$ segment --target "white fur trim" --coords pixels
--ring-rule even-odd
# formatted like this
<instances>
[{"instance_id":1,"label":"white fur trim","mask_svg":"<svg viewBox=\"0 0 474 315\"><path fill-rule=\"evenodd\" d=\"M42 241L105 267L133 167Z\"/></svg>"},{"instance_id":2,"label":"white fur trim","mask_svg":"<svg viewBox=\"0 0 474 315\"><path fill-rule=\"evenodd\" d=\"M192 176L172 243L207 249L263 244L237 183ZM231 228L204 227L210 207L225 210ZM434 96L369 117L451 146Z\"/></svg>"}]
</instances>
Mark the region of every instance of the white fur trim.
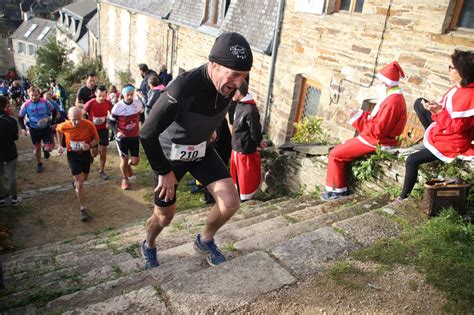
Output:
<instances>
[{"instance_id":1,"label":"white fur trim","mask_svg":"<svg viewBox=\"0 0 474 315\"><path fill-rule=\"evenodd\" d=\"M460 160L467 161L474 161L474 156L468 156L460 155L456 157L460 159Z\"/></svg>"},{"instance_id":2,"label":"white fur trim","mask_svg":"<svg viewBox=\"0 0 474 315\"><path fill-rule=\"evenodd\" d=\"M240 100L239 102L243 102L251 100L253 100L253 97L249 92L245 97Z\"/></svg>"},{"instance_id":3,"label":"white fur trim","mask_svg":"<svg viewBox=\"0 0 474 315\"><path fill-rule=\"evenodd\" d=\"M253 192L249 194L240 194L240 200L250 200L256 193L258 191L258 187L257 190L256 190Z\"/></svg>"},{"instance_id":4,"label":"white fur trim","mask_svg":"<svg viewBox=\"0 0 474 315\"><path fill-rule=\"evenodd\" d=\"M370 119L371 119L376 116L380 108L380 106L390 95L395 94L402 94L402 90L401 89L398 89L386 94L384 97L379 99L373 109L370 114Z\"/></svg>"},{"instance_id":5,"label":"white fur trim","mask_svg":"<svg viewBox=\"0 0 474 315\"><path fill-rule=\"evenodd\" d=\"M424 134L423 144L429 151L439 159L444 162L447 163L451 163L454 159L455 158L450 158L445 156L432 145L428 142L429 134L434 126L436 125L436 122L433 122L427 129Z\"/></svg>"},{"instance_id":6,"label":"white fur trim","mask_svg":"<svg viewBox=\"0 0 474 315\"><path fill-rule=\"evenodd\" d=\"M458 111L454 112L453 109L453 105L452 101L453 97L457 90L457 88L452 88L454 89L450 90L446 96L445 100L446 108L450 114L451 118L465 118L469 117L474 116L474 109L470 109L465 111Z\"/></svg>"},{"instance_id":7,"label":"white fur trim","mask_svg":"<svg viewBox=\"0 0 474 315\"><path fill-rule=\"evenodd\" d=\"M363 113L363 111L359 109L349 120L349 124L352 125L355 121L359 119Z\"/></svg>"},{"instance_id":8,"label":"white fur trim","mask_svg":"<svg viewBox=\"0 0 474 315\"><path fill-rule=\"evenodd\" d=\"M333 188L329 186L326 185L325 188L326 191L330 192L334 192L339 193L346 192L348 190L347 187L339 188Z\"/></svg>"},{"instance_id":9,"label":"white fur trim","mask_svg":"<svg viewBox=\"0 0 474 315\"><path fill-rule=\"evenodd\" d=\"M388 78L382 74L381 73L377 73L376 76L377 78L386 84L390 86L395 86L399 85L399 81L394 81Z\"/></svg>"},{"instance_id":10,"label":"white fur trim","mask_svg":"<svg viewBox=\"0 0 474 315\"><path fill-rule=\"evenodd\" d=\"M357 139L362 143L371 147L371 148L375 148L377 147L371 144L365 139L360 135L356 137L358 138Z\"/></svg>"}]
</instances>

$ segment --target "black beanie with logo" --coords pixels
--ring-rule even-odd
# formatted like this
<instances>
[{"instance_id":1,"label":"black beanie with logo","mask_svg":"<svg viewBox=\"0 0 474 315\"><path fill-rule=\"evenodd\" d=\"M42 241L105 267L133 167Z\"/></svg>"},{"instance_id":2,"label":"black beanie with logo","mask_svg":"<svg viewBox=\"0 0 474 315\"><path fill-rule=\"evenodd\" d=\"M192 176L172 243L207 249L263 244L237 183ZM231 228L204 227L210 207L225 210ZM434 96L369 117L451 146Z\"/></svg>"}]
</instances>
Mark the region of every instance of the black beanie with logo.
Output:
<instances>
[{"instance_id":1,"label":"black beanie with logo","mask_svg":"<svg viewBox=\"0 0 474 315\"><path fill-rule=\"evenodd\" d=\"M216 38L209 56L209 61L222 65L233 70L242 71L250 71L253 63L253 55L248 41L240 34L233 32L222 33L219 37Z\"/></svg>"}]
</instances>

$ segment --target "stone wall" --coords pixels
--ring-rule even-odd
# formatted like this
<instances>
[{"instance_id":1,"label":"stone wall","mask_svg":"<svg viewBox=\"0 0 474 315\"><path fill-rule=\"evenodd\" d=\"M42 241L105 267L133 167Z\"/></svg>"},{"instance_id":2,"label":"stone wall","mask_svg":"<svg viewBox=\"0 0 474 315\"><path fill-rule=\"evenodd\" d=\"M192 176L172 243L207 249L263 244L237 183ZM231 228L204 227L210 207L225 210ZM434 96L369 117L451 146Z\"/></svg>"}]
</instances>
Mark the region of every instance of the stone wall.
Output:
<instances>
[{"instance_id":1,"label":"stone wall","mask_svg":"<svg viewBox=\"0 0 474 315\"><path fill-rule=\"evenodd\" d=\"M452 15L453 1L447 0L424 1L418 0L395 0L388 14L389 0L366 0L361 14L356 13L340 12L324 15L295 12L295 0L287 0L285 6L277 64L272 108L269 129L270 136L277 144L287 141L293 131L291 125L295 118L296 106L292 100L299 97L299 90L295 83L297 74L318 82L322 87L322 91L318 113L327 120L326 127L330 130L332 135L342 140L353 136L353 130L346 124L346 112L353 106L360 107L363 100L376 97L375 90L371 85L374 66L377 69L393 60L399 60L408 78L400 83L404 90L409 110L417 97L421 96L431 99L439 97L449 86L448 72L449 56L454 48L474 49L474 35L457 32L444 33ZM386 31L383 26L388 15Z\"/></svg>"},{"instance_id":2,"label":"stone wall","mask_svg":"<svg viewBox=\"0 0 474 315\"><path fill-rule=\"evenodd\" d=\"M112 83L118 83L118 71L130 71L137 85L142 80L138 70L138 63L146 63L150 69L157 70L162 63L167 64L174 77L179 74L179 70L189 70L199 66L206 62L215 37L213 33L168 23L157 18L143 14L129 11L103 2L99 11L100 31L107 29L110 33L100 36L100 47L103 64ZM267 91L268 70L270 57L254 50L254 65L250 77L250 89L262 111Z\"/></svg>"},{"instance_id":3,"label":"stone wall","mask_svg":"<svg viewBox=\"0 0 474 315\"><path fill-rule=\"evenodd\" d=\"M321 87L321 96L317 114L325 118L325 127L332 136L343 140L354 136L354 131L347 123L347 113L351 107L360 107L364 100L377 98L372 75L384 65L394 60L400 62L407 76L401 83L410 110L415 99L420 96L436 100L449 86L448 70L449 56L454 48L474 49L474 37L473 33L451 32L445 31L450 22L453 9L454 0L365 0L363 13L338 12L321 15L295 12L295 0L286 0L285 4L277 58L267 134L278 145L289 140L291 136L303 79L312 80ZM146 12L135 12L105 3L100 3L100 47L103 63L111 81L117 83L117 72L130 70L137 84L141 81L137 65L143 62L156 71L161 63L166 63L175 78L181 69L188 70L205 62L217 32L208 30L203 26L197 29L169 23ZM263 119L264 104L267 97L268 76L271 57L254 50L254 66L250 75L250 89L257 101ZM336 0L327 0L327 8L332 9Z\"/></svg>"}]
</instances>

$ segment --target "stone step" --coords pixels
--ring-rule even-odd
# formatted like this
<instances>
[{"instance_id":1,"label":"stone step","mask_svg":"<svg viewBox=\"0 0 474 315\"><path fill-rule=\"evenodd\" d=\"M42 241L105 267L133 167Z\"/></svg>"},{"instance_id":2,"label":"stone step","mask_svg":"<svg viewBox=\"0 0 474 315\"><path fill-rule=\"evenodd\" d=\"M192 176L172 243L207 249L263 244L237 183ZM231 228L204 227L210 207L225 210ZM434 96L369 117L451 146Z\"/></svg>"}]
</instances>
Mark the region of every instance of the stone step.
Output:
<instances>
[{"instance_id":1,"label":"stone step","mask_svg":"<svg viewBox=\"0 0 474 315\"><path fill-rule=\"evenodd\" d=\"M143 259L132 258L127 254L121 254L105 262L101 261L97 263L84 262L73 267L56 270L39 276L28 276L21 281L21 285L17 285L14 280L7 277L5 280L5 286L11 290L7 290L0 299L0 305L14 304L18 301L28 300L32 297L41 295L46 291L63 292L73 288L93 286L105 281L123 276L143 270Z\"/></svg>"},{"instance_id":2,"label":"stone step","mask_svg":"<svg viewBox=\"0 0 474 315\"><path fill-rule=\"evenodd\" d=\"M337 259L343 258L351 251L357 248L356 244L345 238L343 234L336 232L332 227L324 227L313 231L299 235L273 248L271 252L286 269L290 271L300 279L305 277L325 270L328 262Z\"/></svg>"},{"instance_id":3,"label":"stone step","mask_svg":"<svg viewBox=\"0 0 474 315\"><path fill-rule=\"evenodd\" d=\"M205 269L210 267L201 258L196 256L181 259L178 263L174 261L170 263L162 263L159 268L155 268L150 270L145 270L113 280L101 283L95 286L85 288L77 292L59 297L49 302L44 309L45 313L60 312L76 309L85 308L89 305L98 303L102 301L114 298L128 292L152 285L158 286L162 283L172 281L191 273Z\"/></svg>"},{"instance_id":4,"label":"stone step","mask_svg":"<svg viewBox=\"0 0 474 315\"><path fill-rule=\"evenodd\" d=\"M274 209L268 209L269 211L263 212L260 214L238 220L231 221L225 224L219 231L219 233L227 232L239 229L256 224L265 220L271 219L276 217L282 215L295 212L302 209L313 208L311 207L319 205L324 202L319 200L311 199L306 201L300 202L290 205L286 203L282 204Z\"/></svg>"},{"instance_id":5,"label":"stone step","mask_svg":"<svg viewBox=\"0 0 474 315\"><path fill-rule=\"evenodd\" d=\"M345 236L365 247L372 245L377 240L395 237L399 236L403 230L402 226L390 217L395 216L390 212L388 212L383 208L377 210L371 211L367 213L338 222L333 224L333 226L340 230Z\"/></svg>"},{"instance_id":6,"label":"stone step","mask_svg":"<svg viewBox=\"0 0 474 315\"><path fill-rule=\"evenodd\" d=\"M157 290L152 285L126 293L88 306L83 308L79 308L69 312L64 313L66 314L142 314L163 314L168 313L166 306L160 297Z\"/></svg>"},{"instance_id":7,"label":"stone step","mask_svg":"<svg viewBox=\"0 0 474 315\"><path fill-rule=\"evenodd\" d=\"M388 195L383 195L381 196L367 199L348 207L341 207L331 212L327 212L308 220L288 225L278 229L261 231L263 233L235 242L234 247L242 253L246 253L259 250L269 250L278 244L294 237L300 234L313 231L322 227L330 225L335 222L343 220L381 207L387 203ZM328 211L327 207L324 211Z\"/></svg>"},{"instance_id":8,"label":"stone step","mask_svg":"<svg viewBox=\"0 0 474 315\"><path fill-rule=\"evenodd\" d=\"M252 302L259 296L295 282L295 278L264 252L259 251L231 260L213 268L209 268L185 276L179 279L162 284L161 288L167 296L172 309L172 313L228 313Z\"/></svg>"}]
</instances>

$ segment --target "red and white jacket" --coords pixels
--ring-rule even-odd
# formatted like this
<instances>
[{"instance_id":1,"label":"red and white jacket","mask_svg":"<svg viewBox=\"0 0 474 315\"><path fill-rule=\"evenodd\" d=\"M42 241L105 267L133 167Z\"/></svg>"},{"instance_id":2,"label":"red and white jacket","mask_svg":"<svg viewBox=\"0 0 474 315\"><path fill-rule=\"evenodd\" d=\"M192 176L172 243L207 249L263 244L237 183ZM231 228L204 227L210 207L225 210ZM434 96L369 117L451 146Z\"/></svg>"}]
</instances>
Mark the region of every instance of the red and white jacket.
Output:
<instances>
[{"instance_id":1,"label":"red and white jacket","mask_svg":"<svg viewBox=\"0 0 474 315\"><path fill-rule=\"evenodd\" d=\"M349 121L350 124L359 131L358 139L365 144L375 148L377 144L383 147L390 147L399 145L396 137L402 134L407 120L407 115L405 99L399 87L394 87L388 91L385 97L378 100L377 104L370 113L365 111L360 110L353 115Z\"/></svg>"},{"instance_id":2,"label":"red and white jacket","mask_svg":"<svg viewBox=\"0 0 474 315\"><path fill-rule=\"evenodd\" d=\"M123 133L125 137L139 137L139 116L142 111L143 113L143 106L142 102L135 98L132 103L128 105L123 99L114 105L111 111L111 115L109 118L111 121L115 120L117 124L117 130L122 133Z\"/></svg>"},{"instance_id":3,"label":"red and white jacket","mask_svg":"<svg viewBox=\"0 0 474 315\"><path fill-rule=\"evenodd\" d=\"M424 146L432 152L436 157L445 162L450 163L457 157L461 159L474 160L474 83L471 83L465 87L452 87L441 99L440 104L444 108L437 114L432 114L433 123L426 130L424 136Z\"/></svg>"}]
</instances>

